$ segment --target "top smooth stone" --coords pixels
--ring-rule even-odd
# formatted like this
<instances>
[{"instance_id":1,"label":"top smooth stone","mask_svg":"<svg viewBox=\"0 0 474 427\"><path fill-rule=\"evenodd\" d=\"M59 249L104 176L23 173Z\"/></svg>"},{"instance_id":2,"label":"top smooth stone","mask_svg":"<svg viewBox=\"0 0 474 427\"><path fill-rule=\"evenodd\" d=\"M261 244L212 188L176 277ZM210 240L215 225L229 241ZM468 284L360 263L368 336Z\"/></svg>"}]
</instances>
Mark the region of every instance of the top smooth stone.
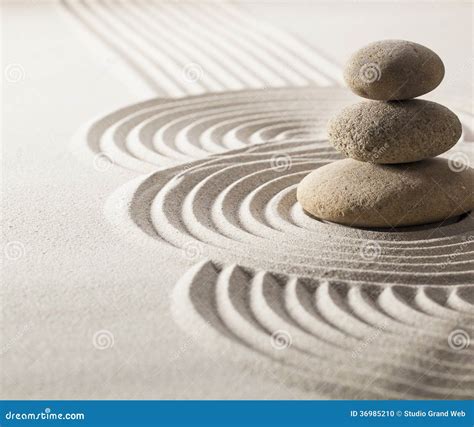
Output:
<instances>
[{"instance_id":1,"label":"top smooth stone","mask_svg":"<svg viewBox=\"0 0 474 427\"><path fill-rule=\"evenodd\" d=\"M445 70L443 62L437 54L428 48L416 43L400 40L384 40L369 44L355 52L349 60L344 69L344 78L348 86L356 94L367 99L388 101L393 100L402 100L414 98L430 92L438 86L444 77Z\"/></svg>"}]
</instances>

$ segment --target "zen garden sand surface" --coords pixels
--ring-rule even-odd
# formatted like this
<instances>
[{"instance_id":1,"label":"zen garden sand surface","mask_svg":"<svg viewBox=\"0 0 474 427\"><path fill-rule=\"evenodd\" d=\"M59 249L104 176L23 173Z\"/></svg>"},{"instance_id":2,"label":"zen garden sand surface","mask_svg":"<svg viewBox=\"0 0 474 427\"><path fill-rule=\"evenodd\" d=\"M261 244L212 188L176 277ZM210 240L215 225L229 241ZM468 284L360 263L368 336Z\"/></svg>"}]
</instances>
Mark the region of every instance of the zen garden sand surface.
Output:
<instances>
[{"instance_id":1,"label":"zen garden sand surface","mask_svg":"<svg viewBox=\"0 0 474 427\"><path fill-rule=\"evenodd\" d=\"M15 2L4 7L5 57L6 65L2 207L5 218L2 275L6 284L2 289L1 397L11 399L337 399L395 398L469 399L474 395L473 338L474 303L473 288L474 221L469 200L474 133L467 80L471 67L469 5L441 3L435 8L412 2L396 4L295 2L185 2L65 0L58 2ZM437 54L408 41L377 44L351 59L346 79L357 95L381 98L362 105L344 85L341 61L355 48L384 37L413 39L435 48L446 64L446 76L429 101L409 99L436 88L445 72ZM368 61L380 66L378 77L365 67L362 81L357 68ZM390 146L373 156L380 137ZM395 90L406 76L411 78L403 90ZM343 129L353 126L353 144ZM440 38L440 25L449 29Z\"/></svg>"}]
</instances>

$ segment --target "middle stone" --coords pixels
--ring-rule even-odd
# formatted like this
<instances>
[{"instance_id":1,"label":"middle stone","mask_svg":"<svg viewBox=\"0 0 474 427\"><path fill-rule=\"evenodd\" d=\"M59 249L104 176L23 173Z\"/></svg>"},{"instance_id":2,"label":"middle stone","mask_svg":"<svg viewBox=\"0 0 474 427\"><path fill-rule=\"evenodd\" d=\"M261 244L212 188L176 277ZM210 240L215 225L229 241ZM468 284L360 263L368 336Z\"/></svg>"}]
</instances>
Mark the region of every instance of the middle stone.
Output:
<instances>
[{"instance_id":1,"label":"middle stone","mask_svg":"<svg viewBox=\"0 0 474 427\"><path fill-rule=\"evenodd\" d=\"M458 118L451 110L437 103L424 100L407 100L403 101L382 102L378 101L365 101L347 107L338 115L329 122L328 132L330 141L338 151L351 158L366 162L387 164L412 162L436 156L446 151L456 144L461 135L462 127Z\"/></svg>"}]
</instances>

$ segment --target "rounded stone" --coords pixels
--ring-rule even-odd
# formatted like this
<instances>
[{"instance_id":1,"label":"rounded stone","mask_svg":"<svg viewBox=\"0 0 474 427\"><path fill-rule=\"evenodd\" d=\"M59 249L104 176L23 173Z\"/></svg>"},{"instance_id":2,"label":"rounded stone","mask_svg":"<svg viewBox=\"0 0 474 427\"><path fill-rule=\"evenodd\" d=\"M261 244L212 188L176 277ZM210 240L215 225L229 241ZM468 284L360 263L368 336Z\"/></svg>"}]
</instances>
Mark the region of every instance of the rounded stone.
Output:
<instances>
[{"instance_id":1,"label":"rounded stone","mask_svg":"<svg viewBox=\"0 0 474 427\"><path fill-rule=\"evenodd\" d=\"M348 157L363 161L375 163L403 163L412 162L436 156L446 151L456 144L462 134L462 126L460 120L451 110L437 103L424 100L391 101L390 102L364 101L345 108L329 122L328 131L330 141L334 147Z\"/></svg>"},{"instance_id":2,"label":"rounded stone","mask_svg":"<svg viewBox=\"0 0 474 427\"><path fill-rule=\"evenodd\" d=\"M344 77L347 84L354 93L362 97L375 100L404 100L420 96L429 92L436 88L443 79L445 71L443 62L435 52L419 44L402 40L384 40L372 43L360 49L352 55L344 69Z\"/></svg>"},{"instance_id":3,"label":"rounded stone","mask_svg":"<svg viewBox=\"0 0 474 427\"><path fill-rule=\"evenodd\" d=\"M317 169L305 177L297 187L297 200L306 212L320 219L351 226L385 228L435 223L471 211L474 207L474 169L468 167L459 169L454 167L447 159L438 158L402 165L383 165L360 162L352 159L346 159L334 162Z\"/></svg>"}]
</instances>

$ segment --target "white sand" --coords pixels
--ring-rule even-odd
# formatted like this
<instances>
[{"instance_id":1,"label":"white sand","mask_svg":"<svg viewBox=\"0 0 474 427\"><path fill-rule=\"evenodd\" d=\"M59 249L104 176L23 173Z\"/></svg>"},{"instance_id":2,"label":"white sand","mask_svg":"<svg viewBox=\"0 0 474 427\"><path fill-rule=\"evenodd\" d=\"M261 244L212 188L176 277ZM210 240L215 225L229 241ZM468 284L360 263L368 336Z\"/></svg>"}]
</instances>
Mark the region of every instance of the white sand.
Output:
<instances>
[{"instance_id":1,"label":"white sand","mask_svg":"<svg viewBox=\"0 0 474 427\"><path fill-rule=\"evenodd\" d=\"M472 395L472 351L462 351L446 348L446 337L454 328L470 330L472 323L472 301L468 302L468 289L457 287L454 292L432 288L415 289L404 286L389 286L384 289L372 286L351 286L335 281L303 280L294 276L278 276L264 272L252 273L234 265L219 267L206 262L197 265L182 278L174 293L174 310L176 319L195 339L242 358L254 372L276 377L285 383L334 398L450 398L467 399Z\"/></svg>"},{"instance_id":2,"label":"white sand","mask_svg":"<svg viewBox=\"0 0 474 427\"><path fill-rule=\"evenodd\" d=\"M66 7L55 4L4 5L2 28L6 35L4 63L9 65L3 103L3 234L1 359L1 398L228 398L409 397L464 398L473 394L472 349L455 349L462 334L448 344L451 331L462 330L472 338L472 217L464 217L448 225L395 232L362 231L323 223L307 218L294 201L295 184L310 170L338 157L324 139L324 123L333 112L354 98L341 89L315 87L338 84L337 64L288 34L265 25L254 27L234 9L201 11L191 8L112 6L110 2L66 3ZM463 110L464 140L472 140L472 116L468 98L451 102ZM434 19L420 41L436 49L438 25ZM461 160L472 161L470 145L465 141L456 148ZM206 31L197 38L195 15L206 21ZM307 35L312 26L299 28L295 22L295 32ZM326 41L309 38L313 46L325 46ZM352 50L365 41L354 37ZM180 31L164 31L155 22ZM431 11L434 17L444 16L443 10ZM382 33L371 33L371 38L384 38ZM323 50L338 57L338 51Z\"/></svg>"},{"instance_id":3,"label":"white sand","mask_svg":"<svg viewBox=\"0 0 474 427\"><path fill-rule=\"evenodd\" d=\"M209 121L209 129L186 120L173 120L175 130L156 140L155 150L176 145L179 135L185 135L188 143L200 147L219 142L248 146L154 173L124 186L108 200L105 213L119 230L130 229L142 246L167 243L180 249L190 260L208 258L218 262L201 262L182 277L173 294L173 311L178 324L207 349L224 349L255 366L255 372L269 369L288 384L333 397L386 398L468 398L472 392L471 350L452 350L447 343L452 330L470 331L474 316L471 286L473 279L473 217L465 216L440 224L386 231L359 230L321 222L307 217L296 202L296 184L311 170L339 157L315 129L307 128L306 117L310 111L323 122L332 109L344 101L338 89L289 89L235 94L237 107L232 120L225 114ZM298 117L289 124L282 120L280 106L289 104ZM215 100L196 103L200 108L196 121L215 109ZM274 333L292 342L285 350L276 349L272 342ZM311 103L300 97L301 93L310 94ZM470 142L460 142L459 147L470 147ZM247 126L239 125L245 113ZM224 104L230 95L219 96Z\"/></svg>"}]
</instances>

